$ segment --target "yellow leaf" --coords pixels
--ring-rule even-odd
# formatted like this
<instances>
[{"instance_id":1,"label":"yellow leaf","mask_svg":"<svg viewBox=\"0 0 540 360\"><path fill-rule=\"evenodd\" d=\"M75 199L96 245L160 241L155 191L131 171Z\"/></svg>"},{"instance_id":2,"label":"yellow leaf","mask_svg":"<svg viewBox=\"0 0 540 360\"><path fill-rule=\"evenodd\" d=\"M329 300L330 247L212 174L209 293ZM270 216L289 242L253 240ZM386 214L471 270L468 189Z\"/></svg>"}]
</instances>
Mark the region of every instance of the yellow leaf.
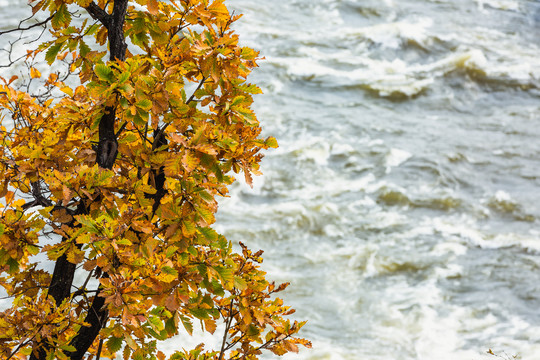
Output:
<instances>
[{"instance_id":1,"label":"yellow leaf","mask_svg":"<svg viewBox=\"0 0 540 360\"><path fill-rule=\"evenodd\" d=\"M12 206L18 208L25 204L27 202L23 199L19 199L15 201L12 204Z\"/></svg>"},{"instance_id":2,"label":"yellow leaf","mask_svg":"<svg viewBox=\"0 0 540 360\"><path fill-rule=\"evenodd\" d=\"M192 222L185 220L182 224L182 234L183 232L184 236L189 237L193 236L196 232L196 228L194 224Z\"/></svg>"},{"instance_id":3,"label":"yellow leaf","mask_svg":"<svg viewBox=\"0 0 540 360\"><path fill-rule=\"evenodd\" d=\"M73 91L69 86L65 86L61 88L61 91L65 93L71 97L73 96Z\"/></svg>"},{"instance_id":4,"label":"yellow leaf","mask_svg":"<svg viewBox=\"0 0 540 360\"><path fill-rule=\"evenodd\" d=\"M36 78L40 78L41 77L41 73L36 69L32 67L30 70L30 74L32 79Z\"/></svg>"},{"instance_id":5,"label":"yellow leaf","mask_svg":"<svg viewBox=\"0 0 540 360\"><path fill-rule=\"evenodd\" d=\"M136 350L138 347L134 340L133 339L129 334L125 334L124 337L125 340L127 344L131 349Z\"/></svg>"}]
</instances>

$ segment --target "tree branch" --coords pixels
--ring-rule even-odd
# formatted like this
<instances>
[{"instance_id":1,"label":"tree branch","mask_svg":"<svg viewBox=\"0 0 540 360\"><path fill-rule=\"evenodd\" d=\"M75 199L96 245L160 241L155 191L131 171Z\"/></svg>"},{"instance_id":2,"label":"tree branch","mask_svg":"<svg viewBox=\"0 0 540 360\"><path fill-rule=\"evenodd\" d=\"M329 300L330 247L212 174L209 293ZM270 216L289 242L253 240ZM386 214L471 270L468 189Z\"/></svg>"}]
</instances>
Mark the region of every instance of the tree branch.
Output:
<instances>
[{"instance_id":1,"label":"tree branch","mask_svg":"<svg viewBox=\"0 0 540 360\"><path fill-rule=\"evenodd\" d=\"M84 321L91 325L88 327L81 327L78 333L70 344L77 350L69 355L71 360L81 360L84 356L101 329L105 324L107 320L108 312L104 306L105 298L100 295L101 286L95 295L91 306Z\"/></svg>"},{"instance_id":2,"label":"tree branch","mask_svg":"<svg viewBox=\"0 0 540 360\"><path fill-rule=\"evenodd\" d=\"M207 78L203 76L197 87L193 93L190 97L186 102L186 105L190 103L190 102L194 100L196 92L197 91L200 89L206 80Z\"/></svg>"},{"instance_id":3,"label":"tree branch","mask_svg":"<svg viewBox=\"0 0 540 360\"><path fill-rule=\"evenodd\" d=\"M17 31L25 31L31 29L35 27L46 25L46 23L52 19L54 15L50 15L46 20L39 22L36 23L25 28L22 28L21 25L22 22L19 24L17 28L10 29L5 31L0 31L0 36L6 34Z\"/></svg>"},{"instance_id":4,"label":"tree branch","mask_svg":"<svg viewBox=\"0 0 540 360\"><path fill-rule=\"evenodd\" d=\"M99 21L108 29L110 28L112 19L112 16L110 15L103 9L93 2L89 5L89 6L85 8L91 16L93 18Z\"/></svg>"}]
</instances>

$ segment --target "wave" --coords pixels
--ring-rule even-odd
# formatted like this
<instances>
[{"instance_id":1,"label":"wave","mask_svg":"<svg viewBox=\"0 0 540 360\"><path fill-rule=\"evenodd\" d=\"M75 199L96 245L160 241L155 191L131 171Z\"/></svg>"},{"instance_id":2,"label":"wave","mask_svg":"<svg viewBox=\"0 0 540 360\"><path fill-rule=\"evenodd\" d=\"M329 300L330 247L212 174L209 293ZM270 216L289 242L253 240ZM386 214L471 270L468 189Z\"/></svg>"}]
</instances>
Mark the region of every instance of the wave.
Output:
<instances>
[{"instance_id":1,"label":"wave","mask_svg":"<svg viewBox=\"0 0 540 360\"><path fill-rule=\"evenodd\" d=\"M472 80L482 84L495 84L508 87L527 88L540 88L540 63L535 59L527 59L523 58L518 61L489 60L482 50L460 48L453 53L435 61L422 64L409 64L402 59L386 60L378 60L367 57L354 59L353 65L342 58L341 63L318 60L315 56L307 57L283 58L268 57L269 62L284 67L288 78L294 80L302 80L326 87L359 87L385 98L395 99L418 96L434 86L437 80L443 80L449 75L456 72L465 74Z\"/></svg>"}]
</instances>

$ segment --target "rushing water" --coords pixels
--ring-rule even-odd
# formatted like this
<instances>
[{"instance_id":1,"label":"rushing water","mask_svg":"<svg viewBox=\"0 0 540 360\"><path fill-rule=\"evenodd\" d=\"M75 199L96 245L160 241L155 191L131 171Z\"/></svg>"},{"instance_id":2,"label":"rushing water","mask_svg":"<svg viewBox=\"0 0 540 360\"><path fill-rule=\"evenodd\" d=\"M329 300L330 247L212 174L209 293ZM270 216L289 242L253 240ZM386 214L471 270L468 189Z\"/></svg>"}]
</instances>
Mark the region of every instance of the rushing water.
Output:
<instances>
[{"instance_id":1,"label":"rushing water","mask_svg":"<svg viewBox=\"0 0 540 360\"><path fill-rule=\"evenodd\" d=\"M260 50L265 59L250 80L261 85L266 95L257 97L256 110L267 134L277 136L281 148L268 152L263 165L264 176L256 179L254 190L240 183L234 186L230 197L221 202L217 228L233 240L265 250L265 267L272 279L293 282L284 298L298 310L297 318L310 320L303 333L315 346L289 359L427 360L477 360L494 358L485 354L488 349L530 360L540 359L540 11L539 0L227 0L229 6L245 16L236 25L245 44ZM0 1L0 18L16 19L26 2ZM170 349L182 342L169 343Z\"/></svg>"}]
</instances>

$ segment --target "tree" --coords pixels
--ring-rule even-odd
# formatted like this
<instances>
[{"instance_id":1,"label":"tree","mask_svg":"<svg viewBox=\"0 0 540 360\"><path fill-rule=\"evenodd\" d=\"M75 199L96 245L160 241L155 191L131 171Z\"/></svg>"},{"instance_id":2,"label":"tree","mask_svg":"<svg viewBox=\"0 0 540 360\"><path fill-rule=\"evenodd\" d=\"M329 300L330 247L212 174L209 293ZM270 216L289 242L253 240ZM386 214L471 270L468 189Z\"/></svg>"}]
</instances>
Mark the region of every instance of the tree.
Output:
<instances>
[{"instance_id":1,"label":"tree","mask_svg":"<svg viewBox=\"0 0 540 360\"><path fill-rule=\"evenodd\" d=\"M184 330L191 334L195 325L219 337L221 345L218 349L204 349L202 344L194 349L177 351L170 359L256 359L264 348L280 355L311 343L295 336L304 323L284 318L294 312L274 295L288 286L268 282L260 266L262 252L252 252L243 245L236 252L230 242L211 228L217 208L216 196L225 196L235 173L243 172L248 185L259 171L260 150L278 146L274 138L260 138L259 122L250 108L254 95L262 91L245 79L258 60L258 52L238 45L238 37L230 27L240 16L230 14L222 0L29 0L34 18L47 17L25 28L24 20L16 30L23 31L40 26L49 30L50 38L22 57L28 73L0 80L0 108L3 112L0 133L0 284L12 300L11 307L0 313L0 357L32 360L110 358L121 350L124 359L165 359L165 355L157 349L157 343ZM53 272L39 266L40 256L55 262ZM43 59L51 66L47 73L39 66Z\"/></svg>"}]
</instances>

